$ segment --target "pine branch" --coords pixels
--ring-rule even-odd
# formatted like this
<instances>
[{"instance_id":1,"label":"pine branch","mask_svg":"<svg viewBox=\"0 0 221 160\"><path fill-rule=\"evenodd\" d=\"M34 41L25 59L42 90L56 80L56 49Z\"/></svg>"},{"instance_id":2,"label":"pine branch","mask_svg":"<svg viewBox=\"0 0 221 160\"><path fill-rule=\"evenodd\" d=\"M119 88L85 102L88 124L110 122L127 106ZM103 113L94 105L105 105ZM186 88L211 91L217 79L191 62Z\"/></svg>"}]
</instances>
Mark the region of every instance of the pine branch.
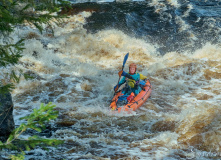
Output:
<instances>
[{"instance_id":1,"label":"pine branch","mask_svg":"<svg viewBox=\"0 0 221 160\"><path fill-rule=\"evenodd\" d=\"M2 67L4 68L16 65L21 57L22 57L22 53L24 49L23 46L23 38L15 44L11 44L9 40L14 39L9 34L14 31L15 26L21 25L25 22L32 24L42 33L43 31L43 24L48 24L53 33L53 29L49 22L51 19L55 19L59 22L61 22L60 19L68 17L64 15L50 15L54 12L58 12L61 7L66 8L71 6L67 1L59 0L57 4L53 1L47 0L39 0L38 2L35 0L0 0L0 37L5 39L3 43L4 44L0 44L0 68ZM13 88L13 84L4 84L7 86L2 86L2 83L0 86L0 93L11 92ZM20 75L21 71L17 76L17 72L11 71L10 75L11 79L15 82L19 82ZM49 11L45 14L39 11Z\"/></svg>"},{"instance_id":2,"label":"pine branch","mask_svg":"<svg viewBox=\"0 0 221 160\"><path fill-rule=\"evenodd\" d=\"M46 146L52 146L59 145L63 143L63 141L55 139L47 139L39 137L35 135L30 137L27 139L19 139L19 136L29 129L32 129L37 131L40 132L45 128L45 124L52 120L56 119L58 115L58 111L54 111L55 105L52 105L52 103L48 103L47 105L41 104L40 108L38 109L34 109L33 113L29 115L22 118L20 119L28 121L25 123L23 123L17 128L13 131L5 143L0 142L0 150L5 149L14 150L22 152L25 150L29 151L37 146L41 147L46 149Z\"/></svg>"}]
</instances>

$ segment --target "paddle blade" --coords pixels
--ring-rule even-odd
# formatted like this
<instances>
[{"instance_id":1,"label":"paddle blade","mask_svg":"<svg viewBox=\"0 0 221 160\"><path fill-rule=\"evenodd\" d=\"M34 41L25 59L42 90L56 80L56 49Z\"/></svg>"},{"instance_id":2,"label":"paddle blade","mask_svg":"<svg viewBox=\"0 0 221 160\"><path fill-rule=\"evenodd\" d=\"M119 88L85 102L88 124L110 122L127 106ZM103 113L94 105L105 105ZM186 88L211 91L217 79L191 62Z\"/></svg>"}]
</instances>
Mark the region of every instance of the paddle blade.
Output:
<instances>
[{"instance_id":1,"label":"paddle blade","mask_svg":"<svg viewBox=\"0 0 221 160\"><path fill-rule=\"evenodd\" d=\"M124 69L124 66L129 56L129 53L127 53L124 58L123 65L122 69L123 67Z\"/></svg>"}]
</instances>

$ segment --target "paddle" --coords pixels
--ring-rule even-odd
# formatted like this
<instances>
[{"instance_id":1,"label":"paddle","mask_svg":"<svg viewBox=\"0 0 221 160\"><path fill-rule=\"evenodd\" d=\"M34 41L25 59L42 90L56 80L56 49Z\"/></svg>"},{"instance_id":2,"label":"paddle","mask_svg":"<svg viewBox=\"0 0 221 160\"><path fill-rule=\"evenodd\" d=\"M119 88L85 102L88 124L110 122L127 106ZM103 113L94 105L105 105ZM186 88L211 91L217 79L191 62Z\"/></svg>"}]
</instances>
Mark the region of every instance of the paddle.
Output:
<instances>
[{"instance_id":1,"label":"paddle","mask_svg":"<svg viewBox=\"0 0 221 160\"><path fill-rule=\"evenodd\" d=\"M127 53L124 58L122 69L119 73L118 72L119 77L117 85L115 89L115 93L116 93L119 87L117 86L119 86L119 82L122 74L123 72L124 66L128 58L129 54L130 53Z\"/></svg>"}]
</instances>

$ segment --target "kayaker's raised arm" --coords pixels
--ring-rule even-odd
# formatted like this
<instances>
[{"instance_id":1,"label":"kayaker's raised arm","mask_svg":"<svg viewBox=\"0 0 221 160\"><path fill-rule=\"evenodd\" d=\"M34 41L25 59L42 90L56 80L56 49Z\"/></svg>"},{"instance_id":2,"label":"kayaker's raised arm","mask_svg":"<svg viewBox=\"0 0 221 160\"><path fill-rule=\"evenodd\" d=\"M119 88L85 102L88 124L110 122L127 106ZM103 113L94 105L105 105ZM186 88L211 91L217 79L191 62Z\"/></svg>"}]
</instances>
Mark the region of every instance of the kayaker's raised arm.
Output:
<instances>
[{"instance_id":1,"label":"kayaker's raised arm","mask_svg":"<svg viewBox=\"0 0 221 160\"><path fill-rule=\"evenodd\" d=\"M130 79L135 80L131 75L123 71L122 73L122 77L123 76Z\"/></svg>"},{"instance_id":2,"label":"kayaker's raised arm","mask_svg":"<svg viewBox=\"0 0 221 160\"><path fill-rule=\"evenodd\" d=\"M140 75L140 79L143 80L147 79L147 77L141 74Z\"/></svg>"}]
</instances>

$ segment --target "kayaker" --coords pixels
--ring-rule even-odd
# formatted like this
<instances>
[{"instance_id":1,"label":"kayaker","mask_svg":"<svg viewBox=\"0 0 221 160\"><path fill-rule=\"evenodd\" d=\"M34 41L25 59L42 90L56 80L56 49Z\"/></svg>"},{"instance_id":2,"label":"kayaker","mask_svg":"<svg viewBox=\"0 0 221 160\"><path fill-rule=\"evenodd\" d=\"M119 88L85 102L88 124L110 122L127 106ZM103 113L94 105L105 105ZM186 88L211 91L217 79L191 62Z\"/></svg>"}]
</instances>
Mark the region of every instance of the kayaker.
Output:
<instances>
[{"instance_id":1,"label":"kayaker","mask_svg":"<svg viewBox=\"0 0 221 160\"><path fill-rule=\"evenodd\" d=\"M130 95L132 91L135 95L136 95L140 94L139 93L142 89L140 85L138 84L140 84L140 80L144 80L148 78L147 77L141 74L136 72L137 68L137 65L135 63L131 63L129 66L129 73L128 73L124 72L123 70L122 74L123 78L120 81L118 85L118 87L119 87L126 82L126 87L122 90L122 94L126 95ZM117 86L117 84L114 88L114 91ZM128 77L128 74L130 75ZM131 78L127 78L129 77L130 77Z\"/></svg>"}]
</instances>

